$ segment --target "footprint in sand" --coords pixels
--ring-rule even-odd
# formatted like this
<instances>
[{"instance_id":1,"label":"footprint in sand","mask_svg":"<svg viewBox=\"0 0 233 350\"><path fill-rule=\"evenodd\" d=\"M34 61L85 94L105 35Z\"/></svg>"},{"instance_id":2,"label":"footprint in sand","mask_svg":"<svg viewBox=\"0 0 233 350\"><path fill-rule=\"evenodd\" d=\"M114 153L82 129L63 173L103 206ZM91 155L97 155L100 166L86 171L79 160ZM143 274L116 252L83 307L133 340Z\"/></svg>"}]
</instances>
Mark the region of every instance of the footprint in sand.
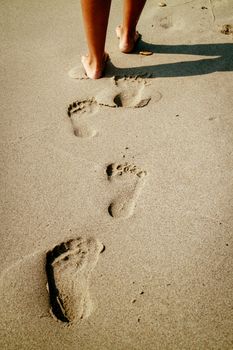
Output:
<instances>
[{"instance_id":1,"label":"footprint in sand","mask_svg":"<svg viewBox=\"0 0 233 350\"><path fill-rule=\"evenodd\" d=\"M99 105L98 104L94 98L84 100L80 101L76 101L69 105L67 112L68 115L71 119L72 124L75 136L82 137L92 137L96 135L97 131L94 129L92 129L86 125L86 120L97 113L99 109Z\"/></svg>"},{"instance_id":2,"label":"footprint in sand","mask_svg":"<svg viewBox=\"0 0 233 350\"><path fill-rule=\"evenodd\" d=\"M158 102L162 96L160 92L151 91L148 87L150 85L145 79L141 78L134 78L126 77L124 78L115 78L111 79L111 83L108 87L101 90L99 92L95 97L95 98L99 105L118 108L118 107L131 108L140 108L144 107L148 105L152 97L154 102Z\"/></svg>"},{"instance_id":3,"label":"footprint in sand","mask_svg":"<svg viewBox=\"0 0 233 350\"><path fill-rule=\"evenodd\" d=\"M77 100L68 106L67 113L71 120L74 132L75 135L83 138L97 136L97 131L93 128L87 126L88 119L99 112L101 108L106 107L115 108L119 107L132 108L141 108L147 106L151 99L152 92L146 87L149 85L145 79L139 78L129 78L113 79L112 78L111 85L100 90L95 97L83 100ZM158 102L162 96L160 92L153 91L153 101Z\"/></svg>"},{"instance_id":4,"label":"footprint in sand","mask_svg":"<svg viewBox=\"0 0 233 350\"><path fill-rule=\"evenodd\" d=\"M146 88L148 84L145 79L137 78L125 78L121 79L115 80L115 85L118 89L118 93L114 96L114 101L116 105L116 107L139 108L145 107L150 102L151 98L150 94L149 93ZM159 96L155 96L156 98Z\"/></svg>"},{"instance_id":5,"label":"footprint in sand","mask_svg":"<svg viewBox=\"0 0 233 350\"><path fill-rule=\"evenodd\" d=\"M133 215L136 204L139 197L142 189L145 183L145 179L147 172L138 168L136 165L126 163L122 164L113 163L107 166L106 171L109 181L116 182L120 184L120 192L119 196L112 201L108 207L108 211L111 216L115 218L127 218Z\"/></svg>"},{"instance_id":6,"label":"footprint in sand","mask_svg":"<svg viewBox=\"0 0 233 350\"><path fill-rule=\"evenodd\" d=\"M99 242L93 238L80 238L82 237L65 242L57 246L52 250L47 252L46 261L46 270L48 282L48 289L50 298L51 310L51 314L57 319L67 324L71 324L81 319L88 317L92 310L92 303L89 294L89 289L88 284L90 275L97 263L99 255L104 249L104 246Z\"/></svg>"}]
</instances>

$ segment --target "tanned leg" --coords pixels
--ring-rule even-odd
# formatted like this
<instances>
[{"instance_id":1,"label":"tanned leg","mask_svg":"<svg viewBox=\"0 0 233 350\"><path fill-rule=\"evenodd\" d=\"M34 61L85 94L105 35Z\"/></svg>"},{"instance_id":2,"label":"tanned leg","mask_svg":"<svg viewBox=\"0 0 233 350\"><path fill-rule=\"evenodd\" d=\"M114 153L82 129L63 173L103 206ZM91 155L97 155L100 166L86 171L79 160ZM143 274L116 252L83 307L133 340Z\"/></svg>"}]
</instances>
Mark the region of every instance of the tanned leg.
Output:
<instances>
[{"instance_id":1,"label":"tanned leg","mask_svg":"<svg viewBox=\"0 0 233 350\"><path fill-rule=\"evenodd\" d=\"M81 59L85 70L88 77L92 79L97 79L101 77L107 60L108 56L105 52L105 44L108 22L109 15L111 3L111 0L81 0L82 12L83 13L84 25L89 53Z\"/></svg>"},{"instance_id":2,"label":"tanned leg","mask_svg":"<svg viewBox=\"0 0 233 350\"><path fill-rule=\"evenodd\" d=\"M125 0L124 2L123 17L123 21L122 25L121 25L116 28L116 32L117 36L120 40L119 47L121 51L125 53L129 53L133 51L135 44L139 37L139 33L136 31L136 27L140 17L142 11L146 2L146 0Z\"/></svg>"}]
</instances>

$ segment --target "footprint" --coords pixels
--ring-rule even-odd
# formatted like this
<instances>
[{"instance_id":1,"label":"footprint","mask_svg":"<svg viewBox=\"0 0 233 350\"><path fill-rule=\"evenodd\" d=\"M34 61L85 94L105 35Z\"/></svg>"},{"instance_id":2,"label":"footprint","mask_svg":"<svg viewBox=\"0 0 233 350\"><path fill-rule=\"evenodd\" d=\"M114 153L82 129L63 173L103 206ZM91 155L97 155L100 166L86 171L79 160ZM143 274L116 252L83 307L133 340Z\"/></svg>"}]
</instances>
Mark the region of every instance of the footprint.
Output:
<instances>
[{"instance_id":1,"label":"footprint","mask_svg":"<svg viewBox=\"0 0 233 350\"><path fill-rule=\"evenodd\" d=\"M93 238L80 238L82 237L65 242L57 246L52 250L47 252L46 261L46 270L48 282L48 289L50 298L51 310L51 314L57 319L67 324L71 324L90 315L92 311L92 303L89 294L89 289L88 284L90 275L92 271L97 263L99 255L104 249L104 246L99 242Z\"/></svg>"},{"instance_id":2,"label":"footprint","mask_svg":"<svg viewBox=\"0 0 233 350\"><path fill-rule=\"evenodd\" d=\"M86 120L99 112L100 108L107 107L114 108L118 107L133 108L141 108L147 106L151 99L151 93L147 86L149 85L145 79L139 78L132 78L128 77L119 79L113 78L111 82L111 85L100 90L95 97L89 98L85 100L78 100L69 105L67 112L68 116L71 118L74 134L76 136L84 138L96 136L98 133L95 129L91 128L86 124ZM153 91L153 101L158 102L162 97L162 93Z\"/></svg>"},{"instance_id":3,"label":"footprint","mask_svg":"<svg viewBox=\"0 0 233 350\"><path fill-rule=\"evenodd\" d=\"M98 132L94 129L89 128L86 124L86 119L94 115L98 112L99 108L98 104L94 98L91 98L86 100L80 101L76 101L69 105L67 112L68 115L71 119L72 124L75 136L86 138L84 137L92 137L96 135L97 133Z\"/></svg>"},{"instance_id":4,"label":"footprint","mask_svg":"<svg viewBox=\"0 0 233 350\"><path fill-rule=\"evenodd\" d=\"M139 78L125 78L121 79L115 80L115 84L118 88L118 92L114 97L114 101L117 107L140 108L145 107L150 102L151 98L146 88L147 85L149 85L146 81L146 80Z\"/></svg>"},{"instance_id":5,"label":"footprint","mask_svg":"<svg viewBox=\"0 0 233 350\"><path fill-rule=\"evenodd\" d=\"M147 87L149 84L145 79L141 78L130 78L132 77L118 78L115 77L111 79L111 82L108 87L101 89L95 97L95 98L99 105L102 105L107 107L111 107L140 108L145 107L150 102L151 98L151 92ZM153 91L153 100L158 101L162 96L159 92L155 93Z\"/></svg>"},{"instance_id":6,"label":"footprint","mask_svg":"<svg viewBox=\"0 0 233 350\"><path fill-rule=\"evenodd\" d=\"M106 171L109 181L115 181L122 184L120 191L120 195L109 204L108 211L111 216L115 218L127 218L133 215L136 204L139 197L142 189L145 183L146 171L141 170L135 165L126 163L122 164L113 163L113 164L108 165Z\"/></svg>"}]
</instances>

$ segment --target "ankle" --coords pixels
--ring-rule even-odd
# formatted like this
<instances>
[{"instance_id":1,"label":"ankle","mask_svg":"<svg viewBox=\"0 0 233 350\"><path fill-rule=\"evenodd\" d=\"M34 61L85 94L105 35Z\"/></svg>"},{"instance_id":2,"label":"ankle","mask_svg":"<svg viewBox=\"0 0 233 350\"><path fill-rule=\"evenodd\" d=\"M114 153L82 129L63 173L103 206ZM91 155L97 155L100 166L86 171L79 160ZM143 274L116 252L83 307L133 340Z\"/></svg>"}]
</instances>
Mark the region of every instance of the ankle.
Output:
<instances>
[{"instance_id":1,"label":"ankle","mask_svg":"<svg viewBox=\"0 0 233 350\"><path fill-rule=\"evenodd\" d=\"M136 33L136 29L135 27L131 28L122 25L121 27L122 33L122 34L126 39L130 39L130 38L134 37L135 33Z\"/></svg>"},{"instance_id":2,"label":"ankle","mask_svg":"<svg viewBox=\"0 0 233 350\"><path fill-rule=\"evenodd\" d=\"M98 70L102 68L103 63L104 55L100 57L92 54L88 54L88 57L87 55L89 65L91 66L96 70Z\"/></svg>"}]
</instances>

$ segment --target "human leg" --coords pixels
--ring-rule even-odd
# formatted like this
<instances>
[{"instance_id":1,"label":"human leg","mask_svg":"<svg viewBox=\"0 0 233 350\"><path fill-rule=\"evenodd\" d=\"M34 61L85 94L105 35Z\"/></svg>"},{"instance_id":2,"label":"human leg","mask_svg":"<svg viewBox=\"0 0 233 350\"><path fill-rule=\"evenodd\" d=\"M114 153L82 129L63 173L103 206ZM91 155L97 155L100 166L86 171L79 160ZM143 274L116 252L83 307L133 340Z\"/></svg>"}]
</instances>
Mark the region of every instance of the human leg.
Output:
<instances>
[{"instance_id":1,"label":"human leg","mask_svg":"<svg viewBox=\"0 0 233 350\"><path fill-rule=\"evenodd\" d=\"M116 33L118 37L120 40L119 47L122 52L127 53L131 53L134 48L135 44L138 39L140 35L139 34L136 30L136 27L142 11L146 2L146 0L125 0L124 2L123 17L123 21L122 25L118 26L116 29Z\"/></svg>"},{"instance_id":2,"label":"human leg","mask_svg":"<svg viewBox=\"0 0 233 350\"><path fill-rule=\"evenodd\" d=\"M83 13L84 25L89 53L81 59L85 70L88 77L92 79L97 79L102 76L106 61L108 59L108 55L105 52L105 44L107 29L109 15L111 3L111 0L105 0L103 6L103 2L99 0L81 0L82 12Z\"/></svg>"}]
</instances>

